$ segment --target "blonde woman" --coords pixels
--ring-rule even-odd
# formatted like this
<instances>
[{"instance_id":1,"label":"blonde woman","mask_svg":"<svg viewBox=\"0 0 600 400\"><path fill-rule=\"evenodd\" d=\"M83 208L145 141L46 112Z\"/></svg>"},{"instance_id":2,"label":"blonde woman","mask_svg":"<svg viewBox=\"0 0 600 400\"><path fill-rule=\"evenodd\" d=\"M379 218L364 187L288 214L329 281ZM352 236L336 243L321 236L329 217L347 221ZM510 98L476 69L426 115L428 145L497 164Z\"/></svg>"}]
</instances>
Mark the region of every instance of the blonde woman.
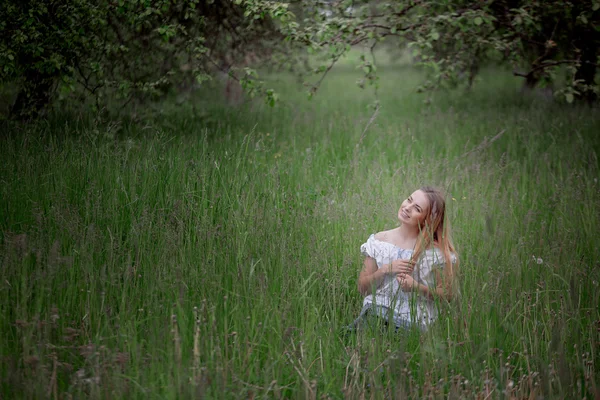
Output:
<instances>
[{"instance_id":1,"label":"blonde woman","mask_svg":"<svg viewBox=\"0 0 600 400\"><path fill-rule=\"evenodd\" d=\"M437 189L426 186L415 191L403 201L398 211L399 227L371 235L361 247L361 253L365 256L364 265L358 280L358 290L364 295L363 308L359 316L349 328L354 329L359 328L367 322L380 320L385 323L393 323L397 329L415 326L423 330L436 319L438 312L436 301L450 301L455 291L458 259L451 237L450 230L445 211L445 202L443 194Z\"/></svg>"}]
</instances>

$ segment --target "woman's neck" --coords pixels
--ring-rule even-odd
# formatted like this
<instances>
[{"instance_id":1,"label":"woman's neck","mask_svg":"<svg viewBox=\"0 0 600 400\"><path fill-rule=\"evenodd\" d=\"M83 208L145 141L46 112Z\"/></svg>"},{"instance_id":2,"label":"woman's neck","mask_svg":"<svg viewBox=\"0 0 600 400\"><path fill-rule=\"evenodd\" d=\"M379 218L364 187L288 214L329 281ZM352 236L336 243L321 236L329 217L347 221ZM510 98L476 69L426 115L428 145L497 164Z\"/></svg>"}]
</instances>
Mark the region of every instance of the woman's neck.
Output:
<instances>
[{"instance_id":1,"label":"woman's neck","mask_svg":"<svg viewBox=\"0 0 600 400\"><path fill-rule=\"evenodd\" d=\"M401 224L397 229L397 233L402 239L411 241L417 239L419 234L418 228L409 225L403 224Z\"/></svg>"}]
</instances>

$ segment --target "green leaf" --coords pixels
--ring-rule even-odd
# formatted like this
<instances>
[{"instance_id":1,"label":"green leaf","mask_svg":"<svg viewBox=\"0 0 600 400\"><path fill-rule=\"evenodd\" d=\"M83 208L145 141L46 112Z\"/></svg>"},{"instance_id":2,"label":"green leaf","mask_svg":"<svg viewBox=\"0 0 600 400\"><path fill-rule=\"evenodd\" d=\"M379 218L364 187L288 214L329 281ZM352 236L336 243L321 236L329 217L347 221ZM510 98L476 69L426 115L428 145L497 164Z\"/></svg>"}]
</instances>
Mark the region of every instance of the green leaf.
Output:
<instances>
[{"instance_id":1,"label":"green leaf","mask_svg":"<svg viewBox=\"0 0 600 400\"><path fill-rule=\"evenodd\" d=\"M480 17L476 17L473 22L474 22L474 24L478 26L482 24L483 23L483 19Z\"/></svg>"},{"instance_id":2,"label":"green leaf","mask_svg":"<svg viewBox=\"0 0 600 400\"><path fill-rule=\"evenodd\" d=\"M571 93L567 93L565 96L566 101L570 104L573 103L574 99L574 95Z\"/></svg>"},{"instance_id":3,"label":"green leaf","mask_svg":"<svg viewBox=\"0 0 600 400\"><path fill-rule=\"evenodd\" d=\"M433 41L435 41L439 39L440 38L440 34L436 31L435 31L433 32L432 32L430 36Z\"/></svg>"},{"instance_id":4,"label":"green leaf","mask_svg":"<svg viewBox=\"0 0 600 400\"><path fill-rule=\"evenodd\" d=\"M581 21L585 24L589 23L588 22L587 18L583 13L580 17Z\"/></svg>"},{"instance_id":5,"label":"green leaf","mask_svg":"<svg viewBox=\"0 0 600 400\"><path fill-rule=\"evenodd\" d=\"M596 10L600 9L600 2L594 2L592 8L593 11L598 11Z\"/></svg>"}]
</instances>

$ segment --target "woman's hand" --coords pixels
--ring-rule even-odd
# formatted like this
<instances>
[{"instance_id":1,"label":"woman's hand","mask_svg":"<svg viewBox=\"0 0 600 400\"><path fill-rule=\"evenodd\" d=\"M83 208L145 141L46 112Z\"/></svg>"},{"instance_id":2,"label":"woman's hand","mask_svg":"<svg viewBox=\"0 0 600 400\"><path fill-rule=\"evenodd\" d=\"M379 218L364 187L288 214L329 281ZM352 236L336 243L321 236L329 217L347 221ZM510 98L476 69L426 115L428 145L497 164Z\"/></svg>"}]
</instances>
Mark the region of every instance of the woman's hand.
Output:
<instances>
[{"instance_id":1,"label":"woman's hand","mask_svg":"<svg viewBox=\"0 0 600 400\"><path fill-rule=\"evenodd\" d=\"M404 292L410 292L414 290L418 285L418 283L413 279L411 275L407 274L399 274L396 278Z\"/></svg>"},{"instance_id":2,"label":"woman's hand","mask_svg":"<svg viewBox=\"0 0 600 400\"><path fill-rule=\"evenodd\" d=\"M385 268L386 274L393 275L397 275L404 274L411 275L414 269L415 262L410 259L400 259L394 260L391 264L387 264L384 268Z\"/></svg>"}]
</instances>

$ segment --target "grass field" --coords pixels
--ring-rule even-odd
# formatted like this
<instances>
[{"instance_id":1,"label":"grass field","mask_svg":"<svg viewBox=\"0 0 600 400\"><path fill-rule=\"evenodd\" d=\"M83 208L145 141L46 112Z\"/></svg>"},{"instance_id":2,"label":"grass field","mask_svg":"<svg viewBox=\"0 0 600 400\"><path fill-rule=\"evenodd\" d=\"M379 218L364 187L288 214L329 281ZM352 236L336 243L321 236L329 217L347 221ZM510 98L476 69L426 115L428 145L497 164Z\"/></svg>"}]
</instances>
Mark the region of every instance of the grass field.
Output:
<instances>
[{"instance_id":1,"label":"grass field","mask_svg":"<svg viewBox=\"0 0 600 400\"><path fill-rule=\"evenodd\" d=\"M90 117L56 113L44 122L26 127L3 123L0 144L0 358L0 398L395 398L592 398L600 396L600 253L598 223L600 219L600 113L595 109L562 106L518 91L520 81L496 71L486 71L469 94L463 90L416 94L421 76L407 65L381 68L380 112L373 114L373 93L354 86L360 74L348 65L333 70L312 102L305 99L292 78L283 74L270 77L284 99L274 110L255 101L233 108L214 100L214 94L193 96L183 103L162 104L135 122L123 119L96 124ZM450 303L429 331L398 336L385 332L346 337L339 330L357 316L362 304L356 281L363 262L358 248L371 233L397 226L396 211L403 198L423 184L433 184L447 190L449 213L460 258L460 296Z\"/></svg>"}]
</instances>

